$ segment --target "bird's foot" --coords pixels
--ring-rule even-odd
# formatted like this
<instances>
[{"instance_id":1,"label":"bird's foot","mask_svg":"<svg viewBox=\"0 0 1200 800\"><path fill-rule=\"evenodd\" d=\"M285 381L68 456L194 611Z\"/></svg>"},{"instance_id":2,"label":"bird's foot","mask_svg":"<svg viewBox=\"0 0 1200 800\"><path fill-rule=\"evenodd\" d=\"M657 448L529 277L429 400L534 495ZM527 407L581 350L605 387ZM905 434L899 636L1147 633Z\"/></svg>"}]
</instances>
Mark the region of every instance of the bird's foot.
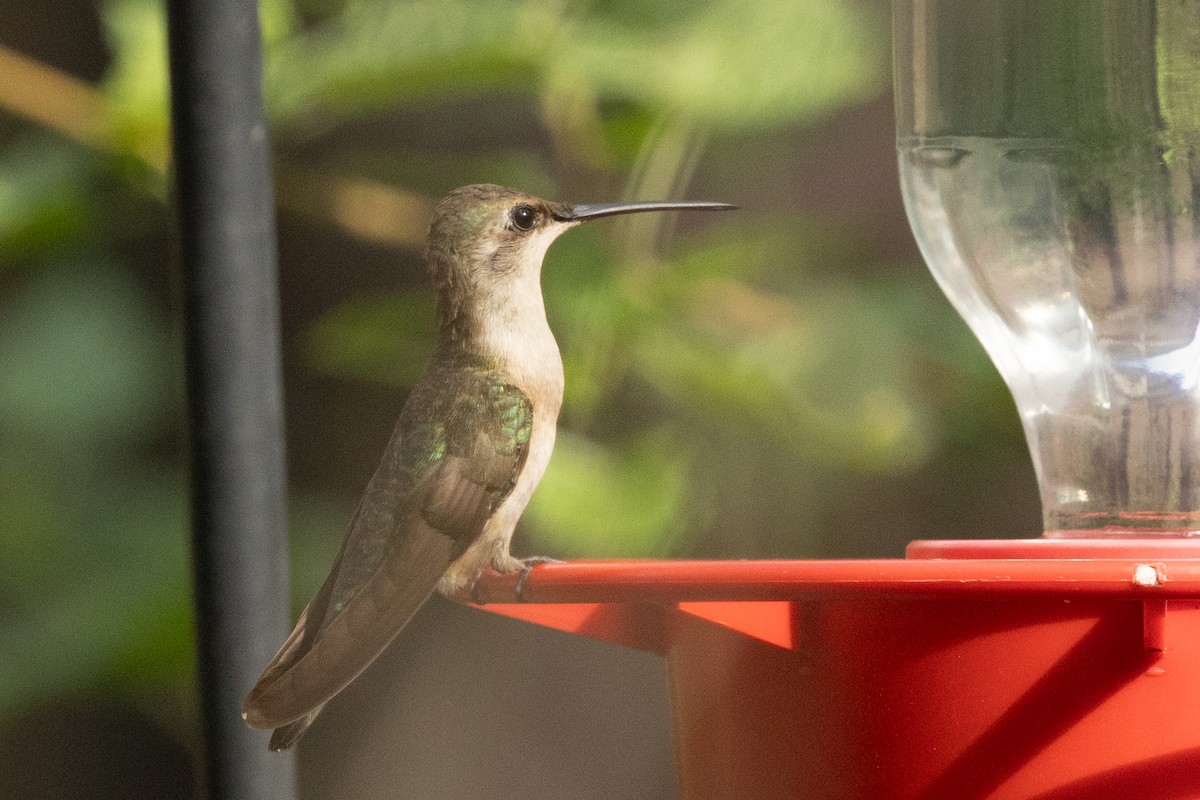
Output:
<instances>
[{"instance_id":1,"label":"bird's foot","mask_svg":"<svg viewBox=\"0 0 1200 800\"><path fill-rule=\"evenodd\" d=\"M480 595L479 586L484 569L480 569L474 574L469 583L461 592L460 598L465 599L469 598L469 602L478 605L484 605L488 602Z\"/></svg>"},{"instance_id":2,"label":"bird's foot","mask_svg":"<svg viewBox=\"0 0 1200 800\"><path fill-rule=\"evenodd\" d=\"M524 589L527 580L534 567L541 564L556 563L563 563L562 561L554 558L541 556L534 556L520 560L520 575L515 588L515 593L517 597L521 602L525 602Z\"/></svg>"}]
</instances>

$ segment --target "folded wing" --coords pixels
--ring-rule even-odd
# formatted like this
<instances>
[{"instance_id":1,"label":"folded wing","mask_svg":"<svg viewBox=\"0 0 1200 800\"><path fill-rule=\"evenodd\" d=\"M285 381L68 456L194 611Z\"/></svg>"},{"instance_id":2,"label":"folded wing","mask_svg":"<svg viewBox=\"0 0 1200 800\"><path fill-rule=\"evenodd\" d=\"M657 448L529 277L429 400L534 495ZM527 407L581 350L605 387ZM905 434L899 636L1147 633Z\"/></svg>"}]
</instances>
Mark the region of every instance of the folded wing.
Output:
<instances>
[{"instance_id":1,"label":"folded wing","mask_svg":"<svg viewBox=\"0 0 1200 800\"><path fill-rule=\"evenodd\" d=\"M446 392L447 378L434 372L413 392L381 462L358 507L331 573L300 617L297 625L246 699L242 715L251 726L279 728L272 740L273 749L291 746L307 728L323 705L365 669L397 634L432 593L445 569L479 536L488 517L511 491L526 457L533 411L528 397L493 373L479 372L457 377L456 392Z\"/></svg>"}]
</instances>

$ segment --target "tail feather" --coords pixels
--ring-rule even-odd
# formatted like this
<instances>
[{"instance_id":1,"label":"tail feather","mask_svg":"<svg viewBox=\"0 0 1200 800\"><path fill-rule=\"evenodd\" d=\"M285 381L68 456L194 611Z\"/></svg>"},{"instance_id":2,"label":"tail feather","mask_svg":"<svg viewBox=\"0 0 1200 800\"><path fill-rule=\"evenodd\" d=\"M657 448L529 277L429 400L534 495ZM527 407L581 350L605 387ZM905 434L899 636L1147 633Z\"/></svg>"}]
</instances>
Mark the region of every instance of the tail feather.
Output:
<instances>
[{"instance_id":1,"label":"tail feather","mask_svg":"<svg viewBox=\"0 0 1200 800\"><path fill-rule=\"evenodd\" d=\"M280 751L292 748L303 736L308 730L324 706L319 707L300 719L296 721L275 729L269 743L269 750L274 751Z\"/></svg>"},{"instance_id":2,"label":"tail feather","mask_svg":"<svg viewBox=\"0 0 1200 800\"><path fill-rule=\"evenodd\" d=\"M337 581L337 567L300 619L294 631L265 670L243 704L243 718L254 728L278 728L272 739L272 749L282 749L294 745L327 702L363 671L384 649L433 592L439 579L457 554L453 540L417 518L409 518L395 550L381 565L379 569L355 591L349 601L329 603L329 588Z\"/></svg>"}]
</instances>

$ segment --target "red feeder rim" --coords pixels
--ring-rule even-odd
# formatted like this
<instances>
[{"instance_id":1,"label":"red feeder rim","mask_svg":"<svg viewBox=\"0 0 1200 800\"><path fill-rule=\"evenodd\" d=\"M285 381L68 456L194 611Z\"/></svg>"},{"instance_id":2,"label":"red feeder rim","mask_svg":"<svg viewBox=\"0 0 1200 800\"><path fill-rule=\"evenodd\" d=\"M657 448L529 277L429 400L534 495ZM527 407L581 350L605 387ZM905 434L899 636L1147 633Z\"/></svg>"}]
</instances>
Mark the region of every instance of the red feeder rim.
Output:
<instances>
[{"instance_id":1,"label":"red feeder rim","mask_svg":"<svg viewBox=\"0 0 1200 800\"><path fill-rule=\"evenodd\" d=\"M860 560L741 560L577 561L537 565L528 576L521 599L516 596L517 574L484 573L476 588L476 599L487 611L630 647L662 653L665 639L662 615L647 612L670 607L786 648L794 645L793 602L826 599L966 599L978 600L1068 598L1089 597L1146 601L1146 647L1157 650L1158 620L1167 600L1200 599L1200 539L1157 538L1153 539L1074 539L917 541L909 545L906 559Z\"/></svg>"}]
</instances>

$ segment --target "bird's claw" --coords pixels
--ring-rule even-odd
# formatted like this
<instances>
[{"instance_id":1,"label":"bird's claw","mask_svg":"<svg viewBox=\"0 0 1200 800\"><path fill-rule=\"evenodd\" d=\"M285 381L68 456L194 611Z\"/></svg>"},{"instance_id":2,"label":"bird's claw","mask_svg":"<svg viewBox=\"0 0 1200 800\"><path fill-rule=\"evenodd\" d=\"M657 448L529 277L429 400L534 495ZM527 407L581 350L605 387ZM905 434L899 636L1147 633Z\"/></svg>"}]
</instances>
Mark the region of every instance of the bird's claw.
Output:
<instances>
[{"instance_id":1,"label":"bird's claw","mask_svg":"<svg viewBox=\"0 0 1200 800\"><path fill-rule=\"evenodd\" d=\"M484 605L486 602L481 596L479 592L479 585L482 572L475 575L474 579L471 581L469 589L470 602L476 605Z\"/></svg>"},{"instance_id":2,"label":"bird's claw","mask_svg":"<svg viewBox=\"0 0 1200 800\"><path fill-rule=\"evenodd\" d=\"M515 593L518 600L525 603L524 591L525 585L534 566L551 563L564 563L556 558L540 556L526 558L521 560L520 576L515 587Z\"/></svg>"}]
</instances>

